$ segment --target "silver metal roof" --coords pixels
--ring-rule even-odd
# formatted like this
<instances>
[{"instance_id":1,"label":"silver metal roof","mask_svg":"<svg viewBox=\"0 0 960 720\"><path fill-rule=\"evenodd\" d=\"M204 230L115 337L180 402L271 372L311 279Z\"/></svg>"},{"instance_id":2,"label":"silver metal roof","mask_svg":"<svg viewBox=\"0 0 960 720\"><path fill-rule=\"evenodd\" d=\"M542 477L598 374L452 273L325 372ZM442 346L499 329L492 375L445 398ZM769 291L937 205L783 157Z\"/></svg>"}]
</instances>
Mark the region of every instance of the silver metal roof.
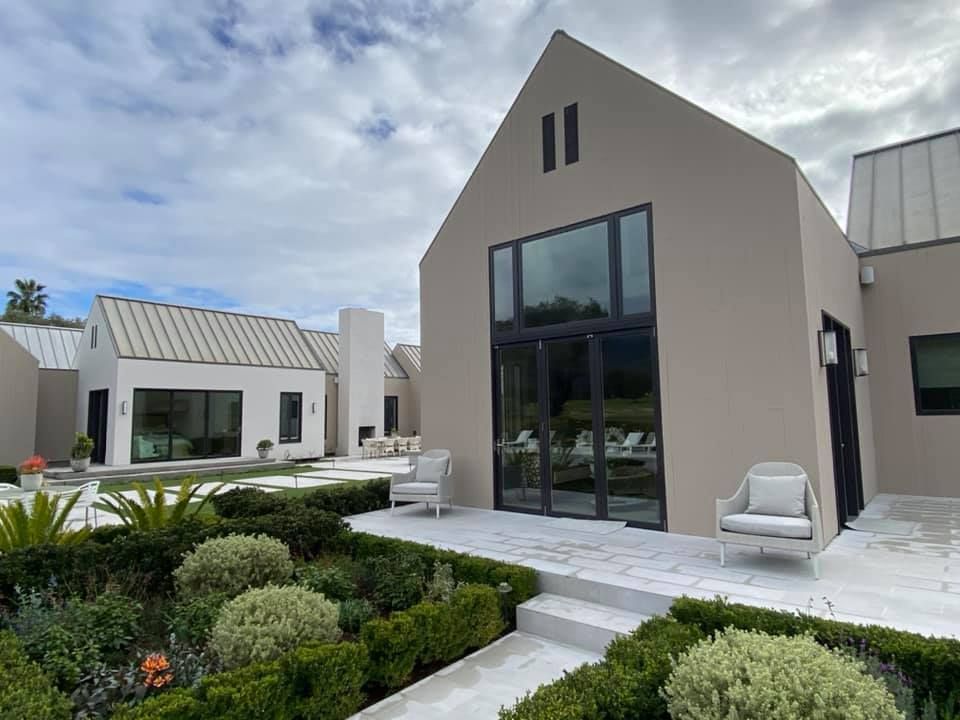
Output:
<instances>
[{"instance_id":1,"label":"silver metal roof","mask_svg":"<svg viewBox=\"0 0 960 720\"><path fill-rule=\"evenodd\" d=\"M40 369L59 370L76 370L76 353L83 332L79 329L50 326L0 322L0 329L8 334L35 357L38 361Z\"/></svg>"},{"instance_id":2,"label":"silver metal roof","mask_svg":"<svg viewBox=\"0 0 960 720\"><path fill-rule=\"evenodd\" d=\"M313 351L320 360L326 372L330 374L337 374L339 370L339 334L325 331L303 330L303 334L306 338L308 343ZM388 344L384 343L384 372L385 378L402 379L409 377L393 354Z\"/></svg>"},{"instance_id":3,"label":"silver metal roof","mask_svg":"<svg viewBox=\"0 0 960 720\"><path fill-rule=\"evenodd\" d=\"M323 366L311 350L295 322L287 320L104 296L97 296L119 356L125 358L284 368L323 370Z\"/></svg>"},{"instance_id":4,"label":"silver metal roof","mask_svg":"<svg viewBox=\"0 0 960 720\"><path fill-rule=\"evenodd\" d=\"M960 127L858 154L854 157L848 217L848 240L868 251L951 238L960 237Z\"/></svg>"},{"instance_id":5,"label":"silver metal roof","mask_svg":"<svg viewBox=\"0 0 960 720\"><path fill-rule=\"evenodd\" d=\"M421 347L417 345L402 344L398 344L394 349L394 355L400 354L404 355L418 372L422 371L422 366Z\"/></svg>"}]
</instances>

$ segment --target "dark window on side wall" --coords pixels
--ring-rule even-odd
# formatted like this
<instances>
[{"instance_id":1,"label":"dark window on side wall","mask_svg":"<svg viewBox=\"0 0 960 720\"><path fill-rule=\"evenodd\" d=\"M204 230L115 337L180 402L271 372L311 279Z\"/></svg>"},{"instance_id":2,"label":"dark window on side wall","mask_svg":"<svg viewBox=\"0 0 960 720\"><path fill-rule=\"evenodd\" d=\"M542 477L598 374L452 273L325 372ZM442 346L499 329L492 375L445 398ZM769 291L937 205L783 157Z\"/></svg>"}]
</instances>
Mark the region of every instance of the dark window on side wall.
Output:
<instances>
[{"instance_id":1,"label":"dark window on side wall","mask_svg":"<svg viewBox=\"0 0 960 720\"><path fill-rule=\"evenodd\" d=\"M542 117L542 143L543 171L546 173L556 169L556 149L555 126L555 115L551 113Z\"/></svg>"},{"instance_id":2,"label":"dark window on side wall","mask_svg":"<svg viewBox=\"0 0 960 720\"><path fill-rule=\"evenodd\" d=\"M579 160L579 140L578 117L578 106L576 102L564 108L564 128L565 164L569 165Z\"/></svg>"},{"instance_id":3,"label":"dark window on side wall","mask_svg":"<svg viewBox=\"0 0 960 720\"><path fill-rule=\"evenodd\" d=\"M302 428L302 393L280 393L280 420L279 443L296 443L301 442Z\"/></svg>"},{"instance_id":4,"label":"dark window on side wall","mask_svg":"<svg viewBox=\"0 0 960 720\"><path fill-rule=\"evenodd\" d=\"M960 333L910 337L910 341L916 408L918 414L960 414Z\"/></svg>"}]
</instances>

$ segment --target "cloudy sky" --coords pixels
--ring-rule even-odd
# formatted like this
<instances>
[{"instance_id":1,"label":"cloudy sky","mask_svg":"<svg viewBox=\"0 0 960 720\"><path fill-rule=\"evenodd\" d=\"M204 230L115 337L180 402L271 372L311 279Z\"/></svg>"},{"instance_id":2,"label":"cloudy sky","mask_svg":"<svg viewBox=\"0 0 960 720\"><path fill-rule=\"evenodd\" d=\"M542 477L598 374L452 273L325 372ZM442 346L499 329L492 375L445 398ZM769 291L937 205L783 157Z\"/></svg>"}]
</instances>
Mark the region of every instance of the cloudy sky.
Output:
<instances>
[{"instance_id":1,"label":"cloudy sky","mask_svg":"<svg viewBox=\"0 0 960 720\"><path fill-rule=\"evenodd\" d=\"M417 262L555 28L560 28L795 156L844 227L851 153L898 139L960 125L960 5L955 0L769 1L740 2L608 0L388 0L3 0L0 12L0 287L7 288L15 277L34 277L50 286L53 312L84 316L95 291L293 317L307 327L335 329L337 307L350 304L385 310L388 338L414 342L418 336Z\"/></svg>"}]
</instances>

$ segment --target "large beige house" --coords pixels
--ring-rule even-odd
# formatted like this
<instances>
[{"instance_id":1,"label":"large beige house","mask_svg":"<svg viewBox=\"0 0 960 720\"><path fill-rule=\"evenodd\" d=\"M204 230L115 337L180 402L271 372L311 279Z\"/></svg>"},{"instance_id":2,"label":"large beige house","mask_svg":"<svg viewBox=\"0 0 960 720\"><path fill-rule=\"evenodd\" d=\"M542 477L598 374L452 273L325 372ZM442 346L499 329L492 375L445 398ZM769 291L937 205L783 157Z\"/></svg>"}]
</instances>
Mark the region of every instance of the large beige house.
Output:
<instances>
[{"instance_id":1,"label":"large beige house","mask_svg":"<svg viewBox=\"0 0 960 720\"><path fill-rule=\"evenodd\" d=\"M765 460L795 461L807 470L820 501L828 539L878 492L957 496L960 485L960 334L960 290L955 280L960 264L960 218L960 167L956 132L858 156L854 173L849 240L793 158L558 31L546 48L421 261L422 422L425 444L450 449L457 461L457 503L548 515L620 520L641 527L712 536L715 498L730 496L753 463ZM882 229L890 225L906 228L897 236Z\"/></svg>"}]
</instances>

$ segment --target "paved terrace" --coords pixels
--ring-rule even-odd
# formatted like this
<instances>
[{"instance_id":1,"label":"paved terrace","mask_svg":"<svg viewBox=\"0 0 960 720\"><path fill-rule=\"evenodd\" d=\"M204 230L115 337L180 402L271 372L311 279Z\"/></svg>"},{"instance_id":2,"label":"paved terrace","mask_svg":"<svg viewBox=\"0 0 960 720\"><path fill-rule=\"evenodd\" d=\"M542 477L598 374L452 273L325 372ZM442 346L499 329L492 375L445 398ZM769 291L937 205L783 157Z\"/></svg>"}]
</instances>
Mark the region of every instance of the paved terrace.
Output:
<instances>
[{"instance_id":1,"label":"paved terrace","mask_svg":"<svg viewBox=\"0 0 960 720\"><path fill-rule=\"evenodd\" d=\"M420 504L399 507L392 517L388 509L347 518L355 529L529 566L539 570L542 590L589 599L618 591L625 598L650 597L664 607L671 599L683 595L706 598L722 595L736 602L815 614L858 623L886 625L922 633L949 636L960 636L960 499L879 495L860 517L900 520L912 525L908 535L896 535L844 530L821 556L822 579L814 581L811 565L803 555L769 550L762 556L756 549L728 546L726 569L719 566L719 544L712 539L628 528L617 529L608 524L554 519L540 516L457 507L443 510L439 521Z\"/></svg>"}]
</instances>

